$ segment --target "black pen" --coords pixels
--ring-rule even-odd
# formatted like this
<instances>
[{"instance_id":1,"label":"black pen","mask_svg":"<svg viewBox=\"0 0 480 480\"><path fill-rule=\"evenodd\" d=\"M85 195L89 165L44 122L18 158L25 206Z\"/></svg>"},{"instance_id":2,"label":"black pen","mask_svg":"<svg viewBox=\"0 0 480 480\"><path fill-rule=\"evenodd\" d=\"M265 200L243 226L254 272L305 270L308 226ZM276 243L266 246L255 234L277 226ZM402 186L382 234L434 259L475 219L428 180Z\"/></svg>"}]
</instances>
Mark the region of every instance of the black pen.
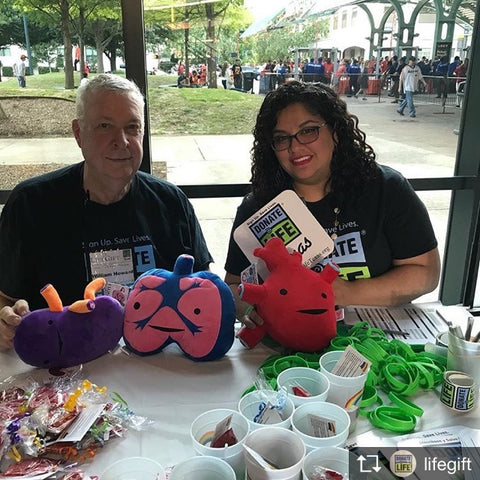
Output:
<instances>
[{"instance_id":1,"label":"black pen","mask_svg":"<svg viewBox=\"0 0 480 480\"><path fill-rule=\"evenodd\" d=\"M405 335L407 336L411 334L408 332L398 330L382 329L384 333L389 334L394 334Z\"/></svg>"}]
</instances>

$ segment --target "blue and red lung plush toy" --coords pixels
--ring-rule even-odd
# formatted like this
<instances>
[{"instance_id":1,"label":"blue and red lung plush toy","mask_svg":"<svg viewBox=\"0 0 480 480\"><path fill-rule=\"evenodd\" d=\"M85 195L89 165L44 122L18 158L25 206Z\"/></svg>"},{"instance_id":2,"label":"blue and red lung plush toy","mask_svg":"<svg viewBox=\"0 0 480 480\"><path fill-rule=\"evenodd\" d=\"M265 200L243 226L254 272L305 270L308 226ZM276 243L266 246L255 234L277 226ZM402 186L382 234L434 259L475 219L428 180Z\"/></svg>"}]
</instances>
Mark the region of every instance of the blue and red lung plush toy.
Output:
<instances>
[{"instance_id":1,"label":"blue and red lung plush toy","mask_svg":"<svg viewBox=\"0 0 480 480\"><path fill-rule=\"evenodd\" d=\"M235 307L232 293L227 285L214 273L207 271L193 272L194 258L185 254L177 258L173 272L162 269L154 269L146 272L137 279L127 301L124 322L124 339L128 348L139 355L151 355L159 352L171 343L176 343L188 358L198 361L214 360L222 356L231 348L234 338Z\"/></svg>"}]
</instances>

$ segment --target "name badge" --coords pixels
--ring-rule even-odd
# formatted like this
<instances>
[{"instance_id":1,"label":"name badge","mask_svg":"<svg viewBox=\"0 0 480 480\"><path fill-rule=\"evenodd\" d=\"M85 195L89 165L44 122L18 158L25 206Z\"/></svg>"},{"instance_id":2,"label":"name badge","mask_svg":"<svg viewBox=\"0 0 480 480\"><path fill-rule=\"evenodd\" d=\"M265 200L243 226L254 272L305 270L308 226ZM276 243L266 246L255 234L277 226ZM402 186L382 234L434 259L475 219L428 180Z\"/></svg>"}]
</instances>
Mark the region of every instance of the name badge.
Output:
<instances>
[{"instance_id":1,"label":"name badge","mask_svg":"<svg viewBox=\"0 0 480 480\"><path fill-rule=\"evenodd\" d=\"M124 249L106 250L94 252L90 252L89 256L92 278L103 277L107 282L121 284L125 285L134 282L135 277L132 250L128 248Z\"/></svg>"}]
</instances>

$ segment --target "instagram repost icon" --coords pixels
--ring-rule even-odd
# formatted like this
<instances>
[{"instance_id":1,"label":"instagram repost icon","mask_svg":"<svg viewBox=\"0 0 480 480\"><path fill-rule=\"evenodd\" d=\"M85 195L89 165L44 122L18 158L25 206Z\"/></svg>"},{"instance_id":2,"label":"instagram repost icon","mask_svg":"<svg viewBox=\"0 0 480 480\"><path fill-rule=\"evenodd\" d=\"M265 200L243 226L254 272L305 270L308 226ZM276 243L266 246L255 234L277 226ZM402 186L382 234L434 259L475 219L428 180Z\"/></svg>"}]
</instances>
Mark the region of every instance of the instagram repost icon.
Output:
<instances>
[{"instance_id":1,"label":"instagram repost icon","mask_svg":"<svg viewBox=\"0 0 480 480\"><path fill-rule=\"evenodd\" d=\"M415 457L410 451L406 450L397 450L390 458L390 469L392 473L398 477L402 478L407 477L411 475L415 472L417 462Z\"/></svg>"}]
</instances>

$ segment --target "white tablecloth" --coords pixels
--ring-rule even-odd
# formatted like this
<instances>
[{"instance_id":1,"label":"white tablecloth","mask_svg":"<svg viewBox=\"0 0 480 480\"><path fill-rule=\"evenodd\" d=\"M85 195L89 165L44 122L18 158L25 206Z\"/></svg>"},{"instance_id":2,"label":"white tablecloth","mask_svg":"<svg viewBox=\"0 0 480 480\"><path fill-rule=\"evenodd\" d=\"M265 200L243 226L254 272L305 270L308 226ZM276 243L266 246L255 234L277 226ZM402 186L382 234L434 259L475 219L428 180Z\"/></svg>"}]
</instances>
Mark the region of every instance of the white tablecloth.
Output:
<instances>
[{"instance_id":1,"label":"white tablecloth","mask_svg":"<svg viewBox=\"0 0 480 480\"><path fill-rule=\"evenodd\" d=\"M213 408L228 408L235 409L243 391L252 384L258 367L267 357L275 352L262 345L248 351L236 340L232 348L225 357L216 361L199 363L188 360L174 344L161 353L150 357L139 357L132 354L128 355L119 350L114 354L108 354L83 366L83 376L99 386L106 385L110 392L118 391L133 411L154 421L154 425L143 431L128 430L125 438L115 439L107 443L105 448L99 450L91 463L83 468L90 474L101 474L106 467L115 461L128 456L146 456L156 460L166 468L194 454L189 432L191 423L200 414ZM466 414L453 412L440 403L438 391L430 391L419 394L411 399L425 409L425 415L420 419L416 430L426 430L442 426L461 425L480 428L480 411L479 407ZM2 352L0 356L0 377L4 378L13 375L26 373L32 368L20 361L14 352ZM353 436L371 430L370 421L359 417ZM388 432L377 430L378 437L389 436Z\"/></svg>"}]
</instances>

